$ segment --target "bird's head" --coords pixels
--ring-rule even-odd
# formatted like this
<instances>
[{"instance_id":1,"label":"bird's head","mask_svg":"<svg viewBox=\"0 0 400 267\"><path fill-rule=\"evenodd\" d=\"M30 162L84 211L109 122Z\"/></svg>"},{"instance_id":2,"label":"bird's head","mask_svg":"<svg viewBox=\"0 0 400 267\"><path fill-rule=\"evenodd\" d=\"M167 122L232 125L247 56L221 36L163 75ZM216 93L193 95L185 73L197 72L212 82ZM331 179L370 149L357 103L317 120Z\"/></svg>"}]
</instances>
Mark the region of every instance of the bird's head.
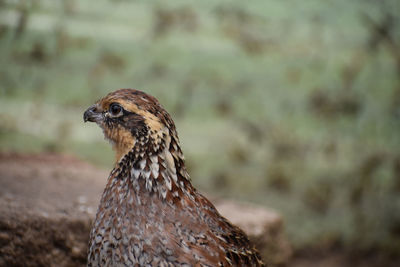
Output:
<instances>
[{"instance_id":1,"label":"bird's head","mask_svg":"<svg viewBox=\"0 0 400 267\"><path fill-rule=\"evenodd\" d=\"M172 136L176 137L176 132L174 124L170 116L155 98L143 92L132 89L121 89L108 94L86 110L83 117L84 121L96 122L103 130L106 139L110 140L116 152L116 159L119 160L136 146L139 146L148 153L155 153L160 149L166 146L166 142L170 142Z\"/></svg>"}]
</instances>

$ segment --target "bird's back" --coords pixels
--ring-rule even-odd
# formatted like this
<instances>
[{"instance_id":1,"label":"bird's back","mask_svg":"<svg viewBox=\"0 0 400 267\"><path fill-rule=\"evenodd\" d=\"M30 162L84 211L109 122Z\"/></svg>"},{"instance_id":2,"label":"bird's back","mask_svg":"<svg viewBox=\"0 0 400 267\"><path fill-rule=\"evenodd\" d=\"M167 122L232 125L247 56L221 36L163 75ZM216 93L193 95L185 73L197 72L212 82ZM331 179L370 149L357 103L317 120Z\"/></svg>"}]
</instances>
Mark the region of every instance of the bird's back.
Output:
<instances>
[{"instance_id":1,"label":"bird's back","mask_svg":"<svg viewBox=\"0 0 400 267\"><path fill-rule=\"evenodd\" d=\"M119 179L114 172L110 177L102 198L91 235L90 251L88 259L88 266L219 266L263 266L258 255L243 232L220 215L213 205L203 196L193 189L192 197L184 197L171 202L160 199L157 193L147 191L143 180L141 185L137 185L130 179ZM135 191L142 188L141 192Z\"/></svg>"}]
</instances>

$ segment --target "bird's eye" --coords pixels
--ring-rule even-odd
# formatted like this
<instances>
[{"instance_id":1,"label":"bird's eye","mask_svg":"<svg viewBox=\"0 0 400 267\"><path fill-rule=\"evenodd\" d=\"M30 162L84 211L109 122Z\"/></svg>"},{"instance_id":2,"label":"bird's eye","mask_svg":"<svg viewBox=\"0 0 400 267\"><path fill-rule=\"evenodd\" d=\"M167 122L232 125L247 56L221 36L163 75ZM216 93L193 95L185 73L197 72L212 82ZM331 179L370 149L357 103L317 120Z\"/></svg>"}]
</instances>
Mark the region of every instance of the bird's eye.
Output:
<instances>
[{"instance_id":1,"label":"bird's eye","mask_svg":"<svg viewBox=\"0 0 400 267\"><path fill-rule=\"evenodd\" d=\"M112 103L109 108L109 112L111 115L115 117L121 114L122 112L122 108L119 104L115 103Z\"/></svg>"}]
</instances>

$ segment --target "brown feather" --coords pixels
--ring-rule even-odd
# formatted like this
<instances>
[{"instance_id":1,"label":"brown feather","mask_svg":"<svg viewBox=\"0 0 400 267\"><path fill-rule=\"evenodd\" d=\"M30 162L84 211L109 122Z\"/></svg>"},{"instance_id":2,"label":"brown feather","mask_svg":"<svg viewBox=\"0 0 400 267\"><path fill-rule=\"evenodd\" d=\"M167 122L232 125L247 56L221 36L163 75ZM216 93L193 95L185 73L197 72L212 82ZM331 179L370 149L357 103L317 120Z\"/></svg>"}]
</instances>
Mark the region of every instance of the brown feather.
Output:
<instances>
[{"instance_id":1,"label":"brown feather","mask_svg":"<svg viewBox=\"0 0 400 267\"><path fill-rule=\"evenodd\" d=\"M91 232L88 256L88 266L117 266L121 265L134 266L264 266L258 254L243 231L221 216L212 204L193 187L185 167L183 155L174 123L169 115L154 97L133 89L122 89L109 94L97 102L94 110L102 115L103 121L95 120L103 129L106 138L111 140L116 151L117 162L108 179ZM111 116L108 111L112 103L118 103L125 111L117 117Z\"/></svg>"}]
</instances>

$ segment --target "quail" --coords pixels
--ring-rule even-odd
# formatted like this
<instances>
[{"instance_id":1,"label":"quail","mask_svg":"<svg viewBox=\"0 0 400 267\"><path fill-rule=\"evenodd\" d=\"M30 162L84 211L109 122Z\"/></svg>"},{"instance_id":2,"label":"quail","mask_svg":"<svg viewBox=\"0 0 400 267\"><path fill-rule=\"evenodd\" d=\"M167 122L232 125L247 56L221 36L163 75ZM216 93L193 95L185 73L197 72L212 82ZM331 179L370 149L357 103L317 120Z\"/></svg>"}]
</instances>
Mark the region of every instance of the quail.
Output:
<instances>
[{"instance_id":1,"label":"quail","mask_svg":"<svg viewBox=\"0 0 400 267\"><path fill-rule=\"evenodd\" d=\"M191 183L175 126L171 117L155 98L141 91L132 89L121 89L108 94L84 112L84 121L95 122L102 128L105 138L110 141L116 153L116 163L108 178L97 212L90 235L87 266L252 266L265 266L258 253L242 230L220 215L212 203L195 189Z\"/></svg>"}]
</instances>

